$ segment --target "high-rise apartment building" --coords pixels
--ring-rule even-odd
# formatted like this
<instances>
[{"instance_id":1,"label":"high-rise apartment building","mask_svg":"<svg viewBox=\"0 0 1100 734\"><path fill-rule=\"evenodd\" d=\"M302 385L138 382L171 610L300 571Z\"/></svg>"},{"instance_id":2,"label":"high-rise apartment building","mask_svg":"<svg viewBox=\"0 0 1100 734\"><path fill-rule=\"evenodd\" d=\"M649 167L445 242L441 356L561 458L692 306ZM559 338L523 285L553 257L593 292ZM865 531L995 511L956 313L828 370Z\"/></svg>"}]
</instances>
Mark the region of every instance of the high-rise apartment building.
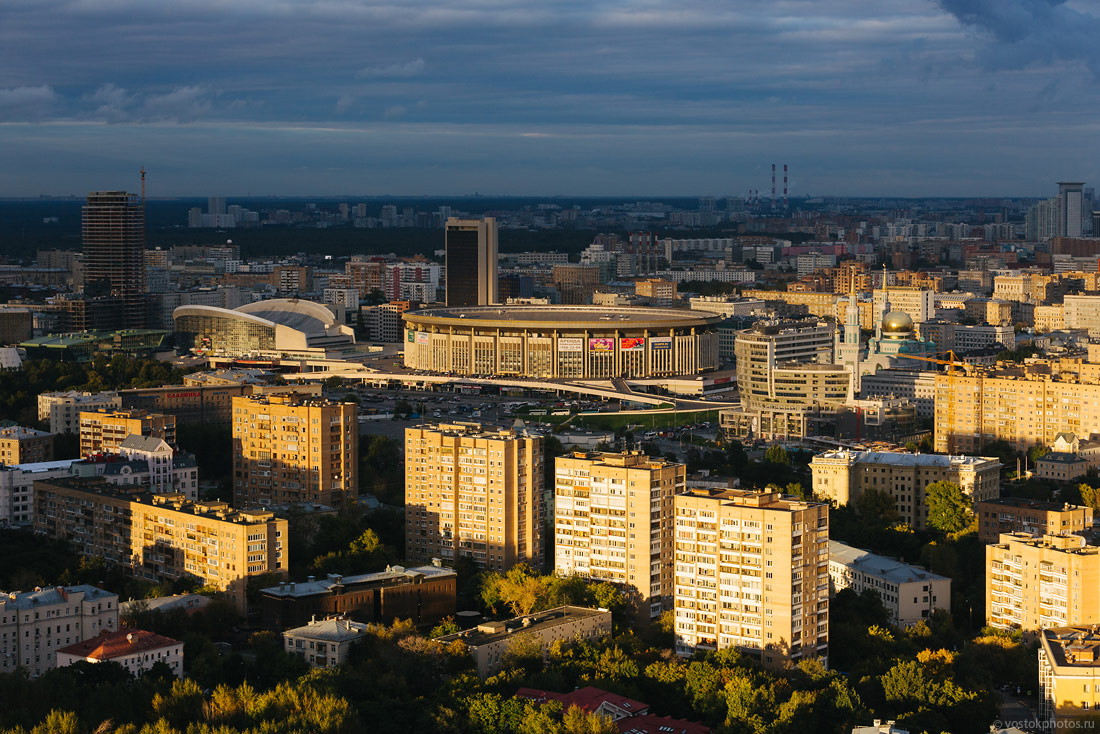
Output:
<instances>
[{"instance_id":1,"label":"high-rise apartment building","mask_svg":"<svg viewBox=\"0 0 1100 734\"><path fill-rule=\"evenodd\" d=\"M993 498L976 504L978 519L978 537L984 543L997 543L1001 535L1020 532L1033 535L1084 534L1092 531L1093 524L1093 507L1077 506L1066 503L1055 503L1019 497Z\"/></svg>"},{"instance_id":2,"label":"high-rise apartment building","mask_svg":"<svg viewBox=\"0 0 1100 734\"><path fill-rule=\"evenodd\" d=\"M1033 536L1027 533L1001 534L999 543L986 546L986 596L987 624L995 628L1033 631L1051 627L1100 623L1100 547L1088 546L1083 536L1071 534Z\"/></svg>"},{"instance_id":3,"label":"high-rise apartment building","mask_svg":"<svg viewBox=\"0 0 1100 734\"><path fill-rule=\"evenodd\" d=\"M673 497L685 490L686 465L650 458L637 451L620 454L580 452L556 458L554 500L555 526L555 571L561 575L576 575L617 584L631 595L638 618L648 619L672 608Z\"/></svg>"},{"instance_id":4,"label":"high-rise apartment building","mask_svg":"<svg viewBox=\"0 0 1100 734\"><path fill-rule=\"evenodd\" d=\"M771 667L805 659L827 657L829 590L828 504L817 502L805 502L783 497L780 493L714 489L692 489L675 497L675 617L676 651L682 654L733 647Z\"/></svg>"},{"instance_id":5,"label":"high-rise apartment building","mask_svg":"<svg viewBox=\"0 0 1100 734\"><path fill-rule=\"evenodd\" d=\"M31 677L36 677L55 668L57 650L62 647L96 637L119 629L119 602L118 595L90 585L76 585L38 589L32 592L13 592L0 595L0 673L13 673L19 668L25 669Z\"/></svg>"},{"instance_id":6,"label":"high-rise apartment building","mask_svg":"<svg viewBox=\"0 0 1100 734\"><path fill-rule=\"evenodd\" d=\"M446 221L445 237L446 259L446 306L467 306L490 305L498 303L498 227L495 219L465 220L451 218Z\"/></svg>"},{"instance_id":7,"label":"high-rise apartment building","mask_svg":"<svg viewBox=\"0 0 1100 734\"><path fill-rule=\"evenodd\" d=\"M81 411L79 421L80 452L82 457L104 452L115 453L127 436L135 435L159 438L170 444L176 444L176 416L138 410L97 411Z\"/></svg>"},{"instance_id":8,"label":"high-rise apartment building","mask_svg":"<svg viewBox=\"0 0 1100 734\"><path fill-rule=\"evenodd\" d=\"M1070 433L1084 438L1100 431L1100 365L1093 362L1070 360L1047 360L1020 366L1004 366L972 370L970 374L937 374L935 401L935 448L937 452L978 453L988 442L1007 440L1017 451L1025 451L1036 444L1052 446L1059 433Z\"/></svg>"},{"instance_id":9,"label":"high-rise apartment building","mask_svg":"<svg viewBox=\"0 0 1100 734\"><path fill-rule=\"evenodd\" d=\"M1001 464L995 459L986 457L837 450L816 455L810 463L814 496L836 501L840 506L856 501L865 490L874 489L894 496L899 520L921 530L926 526L928 511L925 494L926 487L932 482L947 481L956 484L974 503L999 497Z\"/></svg>"},{"instance_id":10,"label":"high-rise apartment building","mask_svg":"<svg viewBox=\"0 0 1100 734\"><path fill-rule=\"evenodd\" d=\"M234 505L238 508L266 507L307 502L345 508L355 503L358 494L358 412L355 404L291 394L268 394L233 398L234 486Z\"/></svg>"},{"instance_id":11,"label":"high-rise apartment building","mask_svg":"<svg viewBox=\"0 0 1100 734\"><path fill-rule=\"evenodd\" d=\"M543 524L545 515L543 438L509 431L487 431L475 423L423 425L405 431L406 515L406 558L411 562L425 563L438 556L448 566L461 557L472 558L482 569L505 570L521 562L541 569L543 562Z\"/></svg>"},{"instance_id":12,"label":"high-rise apartment building","mask_svg":"<svg viewBox=\"0 0 1100 734\"><path fill-rule=\"evenodd\" d=\"M252 576L277 573L285 577L288 569L287 520L275 517L271 512L237 511L224 502L191 503L181 494L152 495L136 487L111 486L101 479L61 478L34 482L35 533L68 541L79 555L103 558L109 566L131 571L136 577L153 583L191 577L229 594L242 614L246 611L246 582Z\"/></svg>"},{"instance_id":13,"label":"high-rise apartment building","mask_svg":"<svg viewBox=\"0 0 1100 734\"><path fill-rule=\"evenodd\" d=\"M87 298L108 297L118 299L121 312L116 315L121 328L144 328L146 321L146 302L144 248L144 205L137 195L119 191L89 192L82 214L83 262L84 291Z\"/></svg>"}]
</instances>

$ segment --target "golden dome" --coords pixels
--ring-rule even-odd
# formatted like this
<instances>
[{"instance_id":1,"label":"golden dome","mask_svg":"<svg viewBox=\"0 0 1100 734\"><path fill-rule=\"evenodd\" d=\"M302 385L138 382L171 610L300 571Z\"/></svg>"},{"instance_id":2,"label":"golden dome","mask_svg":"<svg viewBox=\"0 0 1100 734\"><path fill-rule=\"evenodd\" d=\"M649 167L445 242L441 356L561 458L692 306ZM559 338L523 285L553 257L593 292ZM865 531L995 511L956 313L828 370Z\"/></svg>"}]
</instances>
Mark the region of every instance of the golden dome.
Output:
<instances>
[{"instance_id":1,"label":"golden dome","mask_svg":"<svg viewBox=\"0 0 1100 734\"><path fill-rule=\"evenodd\" d=\"M906 313L898 311L892 311L884 315L882 322L882 331L884 335L890 335L896 338L907 337L913 333L914 325L912 318Z\"/></svg>"}]
</instances>

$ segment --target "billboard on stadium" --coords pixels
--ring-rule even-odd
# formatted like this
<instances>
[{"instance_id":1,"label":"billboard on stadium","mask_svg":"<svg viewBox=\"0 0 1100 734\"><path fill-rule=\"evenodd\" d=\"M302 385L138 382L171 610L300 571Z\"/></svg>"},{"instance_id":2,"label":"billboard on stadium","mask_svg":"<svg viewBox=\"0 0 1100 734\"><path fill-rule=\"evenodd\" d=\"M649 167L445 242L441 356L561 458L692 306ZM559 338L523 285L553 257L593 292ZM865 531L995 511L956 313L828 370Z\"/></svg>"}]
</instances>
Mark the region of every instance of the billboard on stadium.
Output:
<instances>
[{"instance_id":1,"label":"billboard on stadium","mask_svg":"<svg viewBox=\"0 0 1100 734\"><path fill-rule=\"evenodd\" d=\"M407 343L415 343L415 330L407 330Z\"/></svg>"},{"instance_id":2,"label":"billboard on stadium","mask_svg":"<svg viewBox=\"0 0 1100 734\"><path fill-rule=\"evenodd\" d=\"M599 337L597 338L589 338L588 343L588 348L590 352L610 353L614 352L615 342L614 338Z\"/></svg>"},{"instance_id":3,"label":"billboard on stadium","mask_svg":"<svg viewBox=\"0 0 1100 734\"><path fill-rule=\"evenodd\" d=\"M650 349L653 351L668 350L672 350L672 337L654 337L650 339Z\"/></svg>"},{"instance_id":4,"label":"billboard on stadium","mask_svg":"<svg viewBox=\"0 0 1100 734\"><path fill-rule=\"evenodd\" d=\"M421 345L426 345L430 344L430 332L424 332L420 331L416 333L416 344Z\"/></svg>"},{"instance_id":5,"label":"billboard on stadium","mask_svg":"<svg viewBox=\"0 0 1100 734\"><path fill-rule=\"evenodd\" d=\"M584 348L584 341L583 337L559 337L557 341L558 349L559 352L583 352Z\"/></svg>"},{"instance_id":6,"label":"billboard on stadium","mask_svg":"<svg viewBox=\"0 0 1100 734\"><path fill-rule=\"evenodd\" d=\"M626 337L620 339L620 351L640 351L644 350L645 344L645 337Z\"/></svg>"}]
</instances>

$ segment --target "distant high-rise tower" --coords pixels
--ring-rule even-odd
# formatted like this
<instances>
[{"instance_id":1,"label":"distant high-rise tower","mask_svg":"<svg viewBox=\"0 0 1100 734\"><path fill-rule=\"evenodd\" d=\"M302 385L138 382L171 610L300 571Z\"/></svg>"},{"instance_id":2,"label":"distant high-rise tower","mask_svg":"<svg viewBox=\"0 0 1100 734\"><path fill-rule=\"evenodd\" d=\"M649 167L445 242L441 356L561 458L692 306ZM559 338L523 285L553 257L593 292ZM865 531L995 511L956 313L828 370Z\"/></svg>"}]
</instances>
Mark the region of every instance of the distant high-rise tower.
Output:
<instances>
[{"instance_id":1,"label":"distant high-rise tower","mask_svg":"<svg viewBox=\"0 0 1100 734\"><path fill-rule=\"evenodd\" d=\"M498 303L498 231L495 219L465 220L451 218L446 221L445 239L446 255L446 306L467 306L490 305Z\"/></svg>"},{"instance_id":2,"label":"distant high-rise tower","mask_svg":"<svg viewBox=\"0 0 1100 734\"><path fill-rule=\"evenodd\" d=\"M1059 218L1058 227L1060 236L1071 237L1081 237L1082 233L1083 199L1083 182L1058 182L1059 190Z\"/></svg>"},{"instance_id":3,"label":"distant high-rise tower","mask_svg":"<svg viewBox=\"0 0 1100 734\"><path fill-rule=\"evenodd\" d=\"M212 215L222 214L226 214L226 201L225 197L217 196L208 197L208 213Z\"/></svg>"},{"instance_id":4,"label":"distant high-rise tower","mask_svg":"<svg viewBox=\"0 0 1100 734\"><path fill-rule=\"evenodd\" d=\"M84 287L86 296L93 298L116 298L121 302L118 323L125 328L143 328L146 322L146 306L144 252L144 205L137 195L119 191L89 192L82 214Z\"/></svg>"}]
</instances>

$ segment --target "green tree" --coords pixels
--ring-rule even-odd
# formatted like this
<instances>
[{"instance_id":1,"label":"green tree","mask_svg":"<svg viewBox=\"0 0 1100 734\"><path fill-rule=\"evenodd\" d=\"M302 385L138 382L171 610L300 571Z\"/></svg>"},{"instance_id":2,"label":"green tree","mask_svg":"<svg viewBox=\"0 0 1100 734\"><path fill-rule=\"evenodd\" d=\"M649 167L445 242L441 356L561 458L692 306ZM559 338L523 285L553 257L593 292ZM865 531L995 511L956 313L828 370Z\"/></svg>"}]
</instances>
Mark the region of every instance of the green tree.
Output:
<instances>
[{"instance_id":1,"label":"green tree","mask_svg":"<svg viewBox=\"0 0 1100 734\"><path fill-rule=\"evenodd\" d=\"M861 521L874 528L886 528L897 522L899 518L895 498L888 492L871 487L863 490L855 502L855 509Z\"/></svg>"},{"instance_id":2,"label":"green tree","mask_svg":"<svg viewBox=\"0 0 1100 734\"><path fill-rule=\"evenodd\" d=\"M1100 490L1082 482L1078 487L1082 502L1085 506L1093 508L1095 510L1100 510Z\"/></svg>"},{"instance_id":3,"label":"green tree","mask_svg":"<svg viewBox=\"0 0 1100 734\"><path fill-rule=\"evenodd\" d=\"M970 499L957 484L947 481L940 481L929 484L925 489L928 516L927 523L929 527L945 533L958 533L971 526L974 520Z\"/></svg>"},{"instance_id":4,"label":"green tree","mask_svg":"<svg viewBox=\"0 0 1100 734\"><path fill-rule=\"evenodd\" d=\"M1034 463L1050 452L1049 448L1041 444L1037 444L1030 447L1027 452L1027 456L1030 462Z\"/></svg>"},{"instance_id":5,"label":"green tree","mask_svg":"<svg viewBox=\"0 0 1100 734\"><path fill-rule=\"evenodd\" d=\"M787 450L780 444L774 444L768 448L764 455L764 461L770 464L786 466L790 466L791 462Z\"/></svg>"}]
</instances>

